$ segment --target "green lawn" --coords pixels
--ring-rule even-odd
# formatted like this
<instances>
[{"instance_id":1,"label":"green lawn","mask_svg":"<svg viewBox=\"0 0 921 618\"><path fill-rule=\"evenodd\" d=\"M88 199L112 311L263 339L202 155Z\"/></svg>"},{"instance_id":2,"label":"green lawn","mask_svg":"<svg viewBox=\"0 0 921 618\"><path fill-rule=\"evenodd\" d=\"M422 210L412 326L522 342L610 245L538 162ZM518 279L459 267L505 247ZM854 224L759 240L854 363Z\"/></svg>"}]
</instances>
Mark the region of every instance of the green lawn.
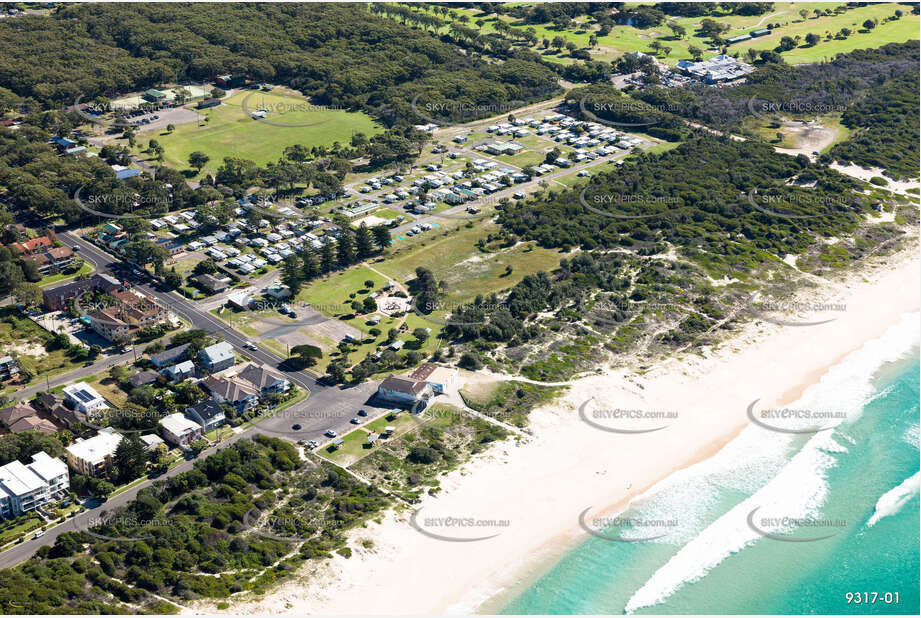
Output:
<instances>
[{"instance_id":1,"label":"green lawn","mask_svg":"<svg viewBox=\"0 0 921 618\"><path fill-rule=\"evenodd\" d=\"M94 267L88 262L84 262L76 272L68 273L59 273L43 277L37 284L38 286L43 287L68 281L73 280L82 275L88 275L94 272Z\"/></svg>"},{"instance_id":2,"label":"green lawn","mask_svg":"<svg viewBox=\"0 0 921 618\"><path fill-rule=\"evenodd\" d=\"M780 23L771 35L729 46L729 51L743 53L750 47L759 50L776 48L782 36L804 36L811 32L824 37L826 31L835 34L842 28L850 28L854 33L845 40L823 41L813 47L799 47L782 54L787 63L794 64L815 62L857 49L874 48L890 42L901 42L918 38L919 16L910 14L910 6L893 3L870 4L847 11L839 15L813 17L813 9L823 10L845 4L838 2L814 2L792 3L775 3L772 10L761 16L722 15L711 18L729 26L725 38L745 33L769 23ZM670 55L660 57L667 64L676 64L678 60L691 57L687 48L692 45L705 51L705 59L717 53L706 51L710 46L707 39L696 35L698 26L705 17L670 17L660 26L643 30L630 26L614 26L608 35L598 38L597 46L589 51L594 59L609 61L625 53L635 51L650 52L649 44L655 39L671 49ZM590 36L597 32L598 27L590 23L577 23L562 31L552 24L526 24L504 14L501 19L522 30L533 26L539 39L552 40L559 35L583 48L588 48ZM476 27L476 21L485 20L480 33L487 35L495 32L496 15L484 16L478 9L451 8L459 15L467 15L470 19L466 27ZM566 50L545 49L540 45L533 49L552 62L570 65L573 61ZM671 21L683 26L688 34L682 39L675 39L666 24ZM880 24L869 33L858 33L867 18L879 20ZM897 8L905 15L899 20L883 23L884 18L892 16ZM810 12L804 21L799 13L800 9Z\"/></svg>"},{"instance_id":3,"label":"green lawn","mask_svg":"<svg viewBox=\"0 0 921 618\"><path fill-rule=\"evenodd\" d=\"M360 427L341 437L344 441L337 449L331 445L325 446L317 451L318 454L344 467L350 465L365 456L371 453L373 449L366 447L369 433Z\"/></svg>"},{"instance_id":4,"label":"green lawn","mask_svg":"<svg viewBox=\"0 0 921 618\"><path fill-rule=\"evenodd\" d=\"M203 171L212 174L226 157L233 156L251 160L260 165L276 161L281 157L285 147L294 144L301 144L307 147L330 144L335 141L347 142L356 131L370 136L384 130L368 114L319 108L311 105L307 99L290 91L284 93L280 89L272 92L244 90L224 100L221 106L201 111L207 121L178 125L171 134L159 131L139 134L138 147L144 149L151 138L156 139L165 149L165 163L177 169L189 169L188 156L194 151L202 151L211 158ZM276 125L251 118L249 113L263 107L269 110L267 121L280 123ZM299 126L279 126L283 124Z\"/></svg>"},{"instance_id":5,"label":"green lawn","mask_svg":"<svg viewBox=\"0 0 921 618\"><path fill-rule=\"evenodd\" d=\"M296 297L296 301L305 301L311 303L316 310L330 317L334 317L351 311L349 305L354 300L362 301L366 294L356 294L360 290L367 290L364 285L365 280L373 281L375 288L379 288L386 282L383 277L363 266L334 273L329 276L315 280L310 285L303 287ZM356 293L355 299L348 297L352 293Z\"/></svg>"}]
</instances>

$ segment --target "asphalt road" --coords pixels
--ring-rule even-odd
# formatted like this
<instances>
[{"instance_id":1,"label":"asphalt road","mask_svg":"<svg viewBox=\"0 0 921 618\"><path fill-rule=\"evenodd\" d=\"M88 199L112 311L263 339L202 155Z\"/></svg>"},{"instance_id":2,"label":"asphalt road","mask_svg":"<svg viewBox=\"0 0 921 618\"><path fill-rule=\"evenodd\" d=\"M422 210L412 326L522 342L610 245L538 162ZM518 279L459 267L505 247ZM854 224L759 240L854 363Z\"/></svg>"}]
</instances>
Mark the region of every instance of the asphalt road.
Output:
<instances>
[{"instance_id":1,"label":"asphalt road","mask_svg":"<svg viewBox=\"0 0 921 618\"><path fill-rule=\"evenodd\" d=\"M140 283L137 277L128 277L132 269L83 239L67 232L66 242L79 246L81 257L93 263L99 273L111 272L123 280L129 279L138 290L156 299L187 320L195 328L200 328L233 345L241 354L279 370L290 380L310 393L308 398L225 439L220 443L202 452L198 458L203 458L241 438L262 434L294 440L324 440L323 434L331 429L341 435L353 427L349 421L362 407L368 411L370 420L385 413L389 407L372 400L377 387L376 383L342 386L330 386L322 384L314 377L304 372L287 370L281 366L283 358L260 348L255 351L243 348L244 339L213 316L200 311L190 302L158 289L156 283ZM64 532L88 528L96 524L102 511L111 511L132 501L139 491L153 483L149 480L141 483L101 504L46 532L43 537L18 544L0 554L0 568L9 568L29 558L43 545L53 545L57 537ZM188 459L158 478L167 478L191 469L194 462ZM133 352L117 358L122 362L133 360ZM76 372L72 372L56 379L70 381ZM93 371L94 367L87 367L77 371Z\"/></svg>"}]
</instances>

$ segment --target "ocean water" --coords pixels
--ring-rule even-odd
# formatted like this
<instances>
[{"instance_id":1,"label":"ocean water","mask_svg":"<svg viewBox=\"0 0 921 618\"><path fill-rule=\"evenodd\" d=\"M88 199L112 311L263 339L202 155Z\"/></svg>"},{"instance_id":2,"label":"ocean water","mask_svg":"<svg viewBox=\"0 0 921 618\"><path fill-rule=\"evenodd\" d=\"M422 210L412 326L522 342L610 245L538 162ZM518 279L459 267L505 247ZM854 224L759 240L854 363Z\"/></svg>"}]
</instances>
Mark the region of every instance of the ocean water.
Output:
<instances>
[{"instance_id":1,"label":"ocean water","mask_svg":"<svg viewBox=\"0 0 921 618\"><path fill-rule=\"evenodd\" d=\"M790 408L846 412L845 417L826 420L823 431L812 433L782 433L751 425L712 458L672 475L635 500L619 521L597 528L605 536L621 539L648 539L636 543L590 536L504 606L503 614L596 614L601 613L674 614L813 614L919 614L919 605L919 385L919 314L912 314L831 369Z\"/></svg>"}]
</instances>

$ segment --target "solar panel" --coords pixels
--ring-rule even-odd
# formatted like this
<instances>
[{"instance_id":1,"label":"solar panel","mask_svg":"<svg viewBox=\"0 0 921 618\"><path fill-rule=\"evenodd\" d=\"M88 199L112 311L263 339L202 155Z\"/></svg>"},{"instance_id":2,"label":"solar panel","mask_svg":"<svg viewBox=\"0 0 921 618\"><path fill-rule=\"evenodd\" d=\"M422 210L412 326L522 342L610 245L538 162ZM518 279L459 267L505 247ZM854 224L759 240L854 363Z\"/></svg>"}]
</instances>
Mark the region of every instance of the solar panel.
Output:
<instances>
[{"instance_id":1,"label":"solar panel","mask_svg":"<svg viewBox=\"0 0 921 618\"><path fill-rule=\"evenodd\" d=\"M74 393L81 401L86 402L92 401L94 398L87 391L79 390Z\"/></svg>"}]
</instances>

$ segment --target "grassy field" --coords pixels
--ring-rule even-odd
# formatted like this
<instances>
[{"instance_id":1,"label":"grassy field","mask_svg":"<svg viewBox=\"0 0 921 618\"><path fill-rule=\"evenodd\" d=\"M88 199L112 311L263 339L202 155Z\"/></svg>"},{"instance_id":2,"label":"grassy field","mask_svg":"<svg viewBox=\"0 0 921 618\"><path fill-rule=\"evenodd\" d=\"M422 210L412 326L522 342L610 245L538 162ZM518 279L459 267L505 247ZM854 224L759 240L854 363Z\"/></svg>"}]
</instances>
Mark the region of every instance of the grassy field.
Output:
<instances>
[{"instance_id":1,"label":"grassy field","mask_svg":"<svg viewBox=\"0 0 921 618\"><path fill-rule=\"evenodd\" d=\"M286 146L299 143L308 147L348 141L355 132L362 132L369 136L384 130L367 114L320 108L310 105L307 99L293 92L263 92L244 90L224 100L221 106L201 111L206 121L178 125L172 133L154 132L139 134L138 146L145 149L150 138L156 139L165 149L164 162L177 169L189 169L188 156L194 151L204 152L211 158L202 172L213 173L225 157L236 156L251 160L260 165L279 160ZM250 113L261 108L269 109L266 121L251 119Z\"/></svg>"},{"instance_id":2,"label":"grassy field","mask_svg":"<svg viewBox=\"0 0 921 618\"><path fill-rule=\"evenodd\" d=\"M745 33L769 23L780 23L771 35L729 46L729 51L743 53L749 48L760 50L776 48L782 36L800 36L803 40L809 32L823 37L827 31L834 35L842 28L849 28L855 33L843 40L822 41L813 47L801 46L782 54L788 64L810 63L832 58L837 54L857 49L874 48L890 42L902 42L918 38L919 16L910 14L910 6L893 3L870 4L849 10L839 15L815 17L812 12L816 9L822 11L844 4L839 2L814 2L792 3L775 3L772 11L763 16L747 16L725 15L711 18L729 26L725 38ZM687 34L683 39L675 39L666 24L643 30L630 26L615 26L607 36L599 37L596 47L589 50L594 59L609 61L625 53L635 51L650 52L650 42L657 40L672 50L669 55L659 58L670 65L689 57L688 46L695 46L705 51L704 57L712 57L717 51L707 51L710 46L707 39L697 35L699 23L707 17L670 18L666 21L672 21L686 28ZM519 29L534 28L538 38L552 40L558 35L582 48L588 48L590 36L599 29L584 18L577 19L570 28L562 30L551 24L526 24L507 15L500 17ZM477 21L484 20L481 32L485 34L495 33L495 14L485 18L478 9L457 9L455 13L469 17L468 27L474 27ZM566 50L545 49L538 45L537 50L549 61L565 64L574 62ZM879 25L870 32L859 32L865 19L879 19ZM905 13L900 20L883 23L883 19L892 16L896 8ZM809 12L805 20L798 14L801 9Z\"/></svg>"},{"instance_id":3,"label":"grassy field","mask_svg":"<svg viewBox=\"0 0 921 618\"><path fill-rule=\"evenodd\" d=\"M380 271L403 283L414 277L416 268L421 266L432 270L440 280L445 280L445 300L449 302L459 302L471 300L478 294L486 295L513 286L526 275L557 267L561 256L557 251L522 244L492 253L483 253L475 246L478 240L498 231L498 226L488 222L480 222L469 228L462 226L453 231L428 237L424 245L419 244L403 250L374 266ZM511 275L504 276L506 265L513 268Z\"/></svg>"}]
</instances>

